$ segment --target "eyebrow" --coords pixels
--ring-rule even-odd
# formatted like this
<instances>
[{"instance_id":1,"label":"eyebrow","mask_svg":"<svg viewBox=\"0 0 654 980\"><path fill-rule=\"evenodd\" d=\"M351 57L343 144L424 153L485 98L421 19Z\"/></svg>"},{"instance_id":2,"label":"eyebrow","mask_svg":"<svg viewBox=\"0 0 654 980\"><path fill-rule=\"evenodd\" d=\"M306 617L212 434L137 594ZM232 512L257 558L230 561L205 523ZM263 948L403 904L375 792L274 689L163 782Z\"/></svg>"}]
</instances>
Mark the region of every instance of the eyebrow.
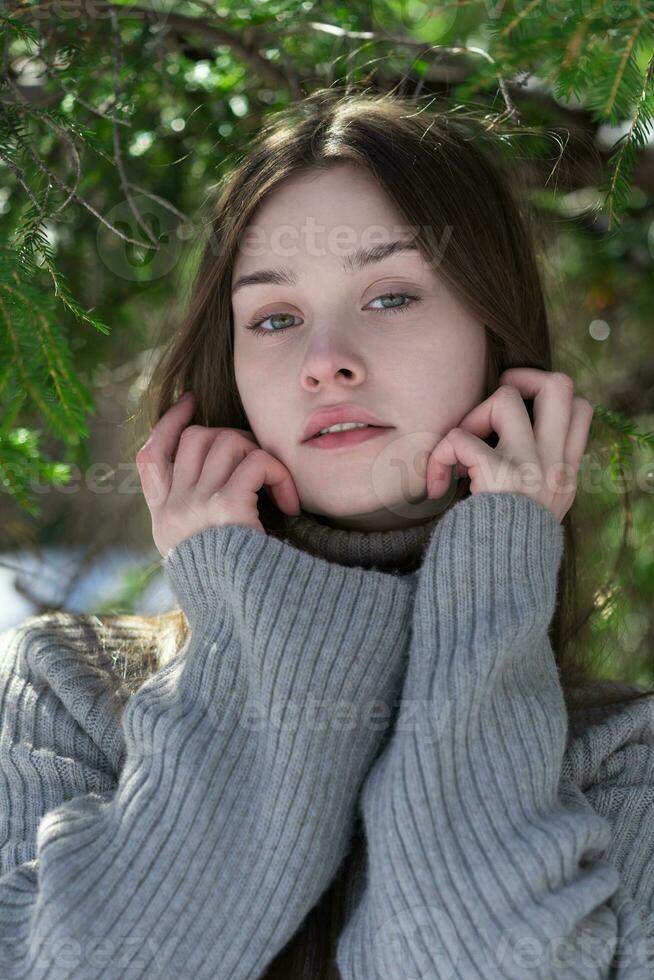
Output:
<instances>
[{"instance_id":1,"label":"eyebrow","mask_svg":"<svg viewBox=\"0 0 654 980\"><path fill-rule=\"evenodd\" d=\"M368 249L359 249L347 255L341 265L343 273L352 273L358 271L368 265L382 260L397 253L408 251L419 252L417 245L411 240L407 239L383 243ZM289 285L293 286L297 284L297 276L289 267L281 267L277 269L264 269L239 277L232 287L232 297L237 290L246 286L264 284Z\"/></svg>"}]
</instances>

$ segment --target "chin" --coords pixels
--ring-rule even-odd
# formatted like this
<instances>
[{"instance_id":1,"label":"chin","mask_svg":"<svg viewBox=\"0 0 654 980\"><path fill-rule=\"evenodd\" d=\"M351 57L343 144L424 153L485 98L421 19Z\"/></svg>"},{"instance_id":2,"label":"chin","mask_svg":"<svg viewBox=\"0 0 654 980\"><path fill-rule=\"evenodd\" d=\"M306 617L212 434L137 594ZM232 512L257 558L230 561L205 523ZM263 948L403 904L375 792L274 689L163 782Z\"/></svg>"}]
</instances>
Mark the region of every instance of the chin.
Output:
<instances>
[{"instance_id":1,"label":"chin","mask_svg":"<svg viewBox=\"0 0 654 980\"><path fill-rule=\"evenodd\" d=\"M336 493L332 495L328 493L309 493L303 494L298 486L298 493L302 509L325 518L353 518L370 515L381 511L379 501L375 498L365 494L346 496L342 493Z\"/></svg>"},{"instance_id":2,"label":"chin","mask_svg":"<svg viewBox=\"0 0 654 980\"><path fill-rule=\"evenodd\" d=\"M347 497L342 494L334 494L334 499L330 500L328 494L314 495L304 495L300 493L300 505L303 510L332 521L347 520L362 522L370 521L373 525L397 524L398 517L406 512L406 504L388 505L382 505L377 495L353 494ZM418 506L426 497L426 490L419 501L414 502L414 506ZM415 513L414 517L421 516Z\"/></svg>"}]
</instances>

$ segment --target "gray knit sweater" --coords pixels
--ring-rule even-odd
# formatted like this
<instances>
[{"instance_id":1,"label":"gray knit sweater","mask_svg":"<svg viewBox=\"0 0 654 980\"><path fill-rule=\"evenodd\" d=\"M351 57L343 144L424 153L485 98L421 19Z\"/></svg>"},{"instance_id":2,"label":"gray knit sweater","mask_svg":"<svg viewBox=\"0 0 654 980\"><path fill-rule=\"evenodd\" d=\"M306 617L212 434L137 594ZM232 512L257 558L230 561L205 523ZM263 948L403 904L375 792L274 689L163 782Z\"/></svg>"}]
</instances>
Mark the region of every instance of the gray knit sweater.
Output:
<instances>
[{"instance_id":1,"label":"gray knit sweater","mask_svg":"<svg viewBox=\"0 0 654 980\"><path fill-rule=\"evenodd\" d=\"M333 533L305 515L286 540L239 525L201 530L172 549L161 563L193 630L186 644L124 701L117 667L107 652L80 643L79 629L54 629L51 616L33 617L0 636L0 978L256 980L294 934L331 881L349 846L357 813L361 816L367 843L367 878L339 939L337 961L343 980L571 980L581 978L644 980L654 977L654 699L594 711L570 724L548 635L563 544L562 528L548 510L520 493L484 493L464 499L416 532ZM393 574L393 566L418 548L421 560L415 573Z\"/></svg>"}]
</instances>

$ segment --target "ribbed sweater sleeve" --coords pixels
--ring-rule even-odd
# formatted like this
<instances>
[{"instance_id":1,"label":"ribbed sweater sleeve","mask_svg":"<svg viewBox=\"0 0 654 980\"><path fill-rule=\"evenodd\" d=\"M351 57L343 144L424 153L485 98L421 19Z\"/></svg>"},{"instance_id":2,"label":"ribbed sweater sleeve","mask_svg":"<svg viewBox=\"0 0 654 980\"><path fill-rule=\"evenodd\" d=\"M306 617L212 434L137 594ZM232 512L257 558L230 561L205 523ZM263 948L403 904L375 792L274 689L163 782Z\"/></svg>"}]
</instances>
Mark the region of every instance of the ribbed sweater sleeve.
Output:
<instances>
[{"instance_id":1,"label":"ribbed sweater sleeve","mask_svg":"<svg viewBox=\"0 0 654 980\"><path fill-rule=\"evenodd\" d=\"M361 809L368 846L367 884L338 941L337 961L343 980L370 980L374 977L429 980L650 980L654 975L654 711L651 699L636 702L584 736L566 757L567 711L548 631L555 605L557 576L564 545L563 529L548 510L522 493L478 493L458 503L435 528L420 571L415 598L412 641L396 727L361 788Z\"/></svg>"},{"instance_id":2,"label":"ribbed sweater sleeve","mask_svg":"<svg viewBox=\"0 0 654 980\"><path fill-rule=\"evenodd\" d=\"M405 668L415 585L396 576L329 563L252 529L237 525L203 530L182 541L165 556L164 569L191 626L190 638L176 656L138 687L121 712L126 754L116 784L110 786L84 725L94 710L70 694L78 683L65 656L47 656L48 636L0 651L0 855L0 976L5 980L77 980L154 977L202 980L255 980L292 936L331 881L349 846L361 784L387 734L391 704L397 700Z\"/></svg>"}]
</instances>

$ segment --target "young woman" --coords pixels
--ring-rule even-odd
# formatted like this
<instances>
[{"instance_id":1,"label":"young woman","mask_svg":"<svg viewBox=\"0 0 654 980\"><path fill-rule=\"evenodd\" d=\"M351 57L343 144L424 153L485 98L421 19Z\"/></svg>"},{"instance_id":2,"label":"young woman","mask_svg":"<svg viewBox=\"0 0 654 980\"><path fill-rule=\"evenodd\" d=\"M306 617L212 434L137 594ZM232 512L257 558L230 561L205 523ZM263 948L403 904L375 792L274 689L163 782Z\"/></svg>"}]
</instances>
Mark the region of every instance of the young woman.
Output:
<instances>
[{"instance_id":1,"label":"young woman","mask_svg":"<svg viewBox=\"0 0 654 980\"><path fill-rule=\"evenodd\" d=\"M220 980L430 978L645 978L654 966L654 692L615 682L591 683L581 644L567 636L574 611L573 504L593 408L553 366L548 323L527 213L509 189L509 164L495 156L481 126L422 110L397 97L319 92L271 121L223 184L188 313L152 378L152 432L136 458L157 548L180 606L167 617L39 616L4 634L0 662L0 975L32 978L154 976ZM314 432L348 420L372 427L333 435Z\"/></svg>"}]
</instances>

